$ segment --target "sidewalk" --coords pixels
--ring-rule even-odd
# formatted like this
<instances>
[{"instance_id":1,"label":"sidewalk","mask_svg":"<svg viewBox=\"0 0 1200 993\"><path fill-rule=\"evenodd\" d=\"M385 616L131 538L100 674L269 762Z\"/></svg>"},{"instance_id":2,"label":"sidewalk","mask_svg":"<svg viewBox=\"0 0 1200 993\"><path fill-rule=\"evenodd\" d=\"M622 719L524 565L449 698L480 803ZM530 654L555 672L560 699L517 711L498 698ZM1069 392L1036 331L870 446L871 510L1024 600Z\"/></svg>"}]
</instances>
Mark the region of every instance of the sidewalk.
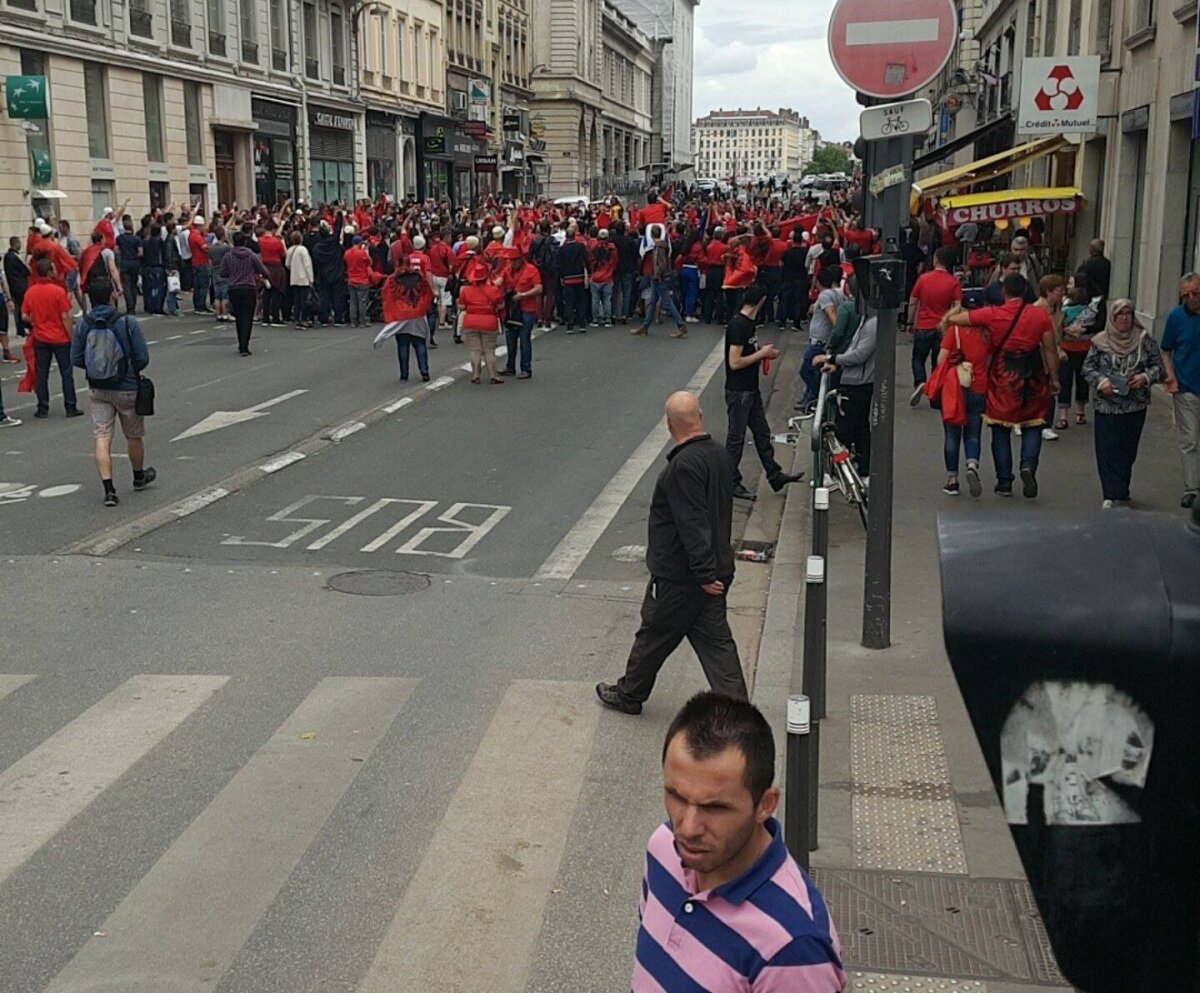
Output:
<instances>
[{"instance_id":1,"label":"sidewalk","mask_svg":"<svg viewBox=\"0 0 1200 993\"><path fill-rule=\"evenodd\" d=\"M813 874L835 914L853 990L958 990L1018 993L1069 989L1053 961L1001 809L947 661L942 638L936 519L939 512L985 521L990 513L1009 512L1070 517L1101 511L1090 426L1075 426L1043 447L1038 501L994 497L986 427L982 465L984 497L945 496L940 417L926 405L908 408L909 348L902 339L897 357L896 455L891 648L880 652L860 648L865 540L856 512L831 494L828 641L828 715L820 729L819 848L811 854ZM772 574L754 694L779 736L781 781L786 695L801 688L804 566L810 543L810 490L796 486L789 494ZM1168 401L1156 392L1134 474L1134 509L1178 514L1179 466ZM796 467L805 467L811 458L806 438L796 450Z\"/></svg>"}]
</instances>

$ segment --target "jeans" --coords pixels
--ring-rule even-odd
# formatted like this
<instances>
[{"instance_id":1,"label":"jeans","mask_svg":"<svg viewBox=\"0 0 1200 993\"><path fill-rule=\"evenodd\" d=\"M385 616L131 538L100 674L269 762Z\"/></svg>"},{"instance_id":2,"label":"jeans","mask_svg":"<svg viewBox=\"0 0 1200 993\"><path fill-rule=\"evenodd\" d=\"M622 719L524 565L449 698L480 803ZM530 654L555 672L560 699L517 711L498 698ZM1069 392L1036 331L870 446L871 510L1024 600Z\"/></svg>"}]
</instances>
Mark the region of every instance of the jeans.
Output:
<instances>
[{"instance_id":1,"label":"jeans","mask_svg":"<svg viewBox=\"0 0 1200 993\"><path fill-rule=\"evenodd\" d=\"M520 371L524 373L531 373L532 359L532 333L536 317L535 313L521 311L521 328L516 328L509 324L505 331L507 347L506 369L510 374L516 371L518 348L520 353Z\"/></svg>"},{"instance_id":2,"label":"jeans","mask_svg":"<svg viewBox=\"0 0 1200 993\"><path fill-rule=\"evenodd\" d=\"M207 266L192 266L193 294L193 309L198 312L207 312L209 308L209 292L211 273L211 268Z\"/></svg>"},{"instance_id":3,"label":"jeans","mask_svg":"<svg viewBox=\"0 0 1200 993\"><path fill-rule=\"evenodd\" d=\"M592 282L591 287L592 317L593 323L612 325L613 313L613 282Z\"/></svg>"},{"instance_id":4,"label":"jeans","mask_svg":"<svg viewBox=\"0 0 1200 993\"><path fill-rule=\"evenodd\" d=\"M1072 392L1076 404L1082 408L1089 400L1089 385L1083 376L1082 369L1087 353L1075 352L1067 352L1065 361L1060 364L1060 388L1058 396L1058 404L1063 407L1070 407L1072 400Z\"/></svg>"},{"instance_id":5,"label":"jeans","mask_svg":"<svg viewBox=\"0 0 1200 993\"><path fill-rule=\"evenodd\" d=\"M664 280L651 280L651 295L642 324L643 330L648 330L654 315L660 302L668 312L677 327L683 327L684 323L671 295L668 282Z\"/></svg>"},{"instance_id":6,"label":"jeans","mask_svg":"<svg viewBox=\"0 0 1200 993\"><path fill-rule=\"evenodd\" d=\"M1011 487L1014 479L1013 458L1011 441L1012 429L1008 426L993 424L991 428L992 433L991 444L996 480L999 485ZM1023 429L1021 436L1020 468L1030 468L1036 470L1039 462L1042 439L1040 426Z\"/></svg>"},{"instance_id":7,"label":"jeans","mask_svg":"<svg viewBox=\"0 0 1200 993\"><path fill-rule=\"evenodd\" d=\"M978 463L981 456L982 419L986 396L982 393L964 390L967 414L967 422L962 427L943 423L944 433L944 455L947 472L951 475L957 475L959 470L960 448L964 448L967 463Z\"/></svg>"},{"instance_id":8,"label":"jeans","mask_svg":"<svg viewBox=\"0 0 1200 993\"><path fill-rule=\"evenodd\" d=\"M1096 412L1094 418L1094 441L1098 473L1104 500L1129 501L1132 472L1146 418L1147 410L1143 409L1127 414L1108 414Z\"/></svg>"},{"instance_id":9,"label":"jeans","mask_svg":"<svg viewBox=\"0 0 1200 993\"><path fill-rule=\"evenodd\" d=\"M761 394L758 389L751 391L733 391L726 389L725 394L728 419L726 446L733 469L733 482L735 487L743 483L740 467L745 441L745 433L749 428L768 483L775 484L783 474L782 468L775 459L770 428L766 416Z\"/></svg>"},{"instance_id":10,"label":"jeans","mask_svg":"<svg viewBox=\"0 0 1200 993\"><path fill-rule=\"evenodd\" d=\"M696 310L699 293L699 267L685 265L680 272L680 278L682 290L682 312L685 318L694 317Z\"/></svg>"},{"instance_id":11,"label":"jeans","mask_svg":"<svg viewBox=\"0 0 1200 993\"><path fill-rule=\"evenodd\" d=\"M179 311L178 295L177 291L168 290L166 293L165 306L166 315L173 316Z\"/></svg>"},{"instance_id":12,"label":"jeans","mask_svg":"<svg viewBox=\"0 0 1200 993\"><path fill-rule=\"evenodd\" d=\"M768 324L776 319L777 309L776 302L782 286L782 271L778 266L760 267L758 281L766 291L763 306L760 312L761 323Z\"/></svg>"},{"instance_id":13,"label":"jeans","mask_svg":"<svg viewBox=\"0 0 1200 993\"><path fill-rule=\"evenodd\" d=\"M585 326L586 318L586 306L587 288L581 283L564 283L562 287L564 319L567 329Z\"/></svg>"},{"instance_id":14,"label":"jeans","mask_svg":"<svg viewBox=\"0 0 1200 993\"><path fill-rule=\"evenodd\" d=\"M156 314L163 313L164 300L166 289L166 272L162 267L148 266L142 269L142 278L145 309L147 313Z\"/></svg>"},{"instance_id":15,"label":"jeans","mask_svg":"<svg viewBox=\"0 0 1200 993\"><path fill-rule=\"evenodd\" d=\"M702 318L705 323L726 323L727 318L724 312L722 284L724 276L724 266L709 266L706 271L706 287L702 304Z\"/></svg>"},{"instance_id":16,"label":"jeans","mask_svg":"<svg viewBox=\"0 0 1200 993\"><path fill-rule=\"evenodd\" d=\"M297 325L303 324L313 316L308 313L307 300L312 287L307 285L292 285L289 289L292 301L292 318Z\"/></svg>"},{"instance_id":17,"label":"jeans","mask_svg":"<svg viewBox=\"0 0 1200 993\"><path fill-rule=\"evenodd\" d=\"M926 382L929 374L926 368L927 364L931 365L936 359L942 335L939 329L918 330L913 333L912 358L913 383L914 388Z\"/></svg>"},{"instance_id":18,"label":"jeans","mask_svg":"<svg viewBox=\"0 0 1200 993\"><path fill-rule=\"evenodd\" d=\"M807 404L815 402L818 396L821 376L821 371L813 366L813 360L816 356L824 353L828 343L820 341L810 341L802 357L798 372L799 377L804 386L801 402Z\"/></svg>"},{"instance_id":19,"label":"jeans","mask_svg":"<svg viewBox=\"0 0 1200 993\"><path fill-rule=\"evenodd\" d=\"M613 310L615 318L621 321L626 321L633 313L636 306L636 296L634 292L635 277L632 272L616 274L614 281L614 289Z\"/></svg>"},{"instance_id":20,"label":"jeans","mask_svg":"<svg viewBox=\"0 0 1200 993\"><path fill-rule=\"evenodd\" d=\"M781 328L785 326L790 319L797 326L804 320L804 310L801 302L803 298L804 290L803 284L799 282L790 282L781 284L777 314L778 323Z\"/></svg>"},{"instance_id":21,"label":"jeans","mask_svg":"<svg viewBox=\"0 0 1200 993\"><path fill-rule=\"evenodd\" d=\"M350 285L349 289L349 323L356 325L369 323L369 286Z\"/></svg>"},{"instance_id":22,"label":"jeans","mask_svg":"<svg viewBox=\"0 0 1200 993\"><path fill-rule=\"evenodd\" d=\"M55 345L34 341L36 379L35 391L38 412L46 412L49 408L49 393L48 380L52 360L57 363L61 379L64 405L67 411L75 410L77 402L71 359L71 344Z\"/></svg>"},{"instance_id":23,"label":"jeans","mask_svg":"<svg viewBox=\"0 0 1200 993\"><path fill-rule=\"evenodd\" d=\"M424 377L428 377L429 373L427 344L424 338L417 337L403 333L395 335L400 370L401 380L409 379L410 359L410 345L415 352L419 372Z\"/></svg>"},{"instance_id":24,"label":"jeans","mask_svg":"<svg viewBox=\"0 0 1200 993\"><path fill-rule=\"evenodd\" d=\"M251 335L256 298L256 292L253 286L236 286L229 289L229 303L235 318L239 352L248 352Z\"/></svg>"},{"instance_id":25,"label":"jeans","mask_svg":"<svg viewBox=\"0 0 1200 993\"><path fill-rule=\"evenodd\" d=\"M120 270L120 275L125 305L126 314L132 314L136 312L138 296L138 278L140 274L140 266L135 264Z\"/></svg>"}]
</instances>

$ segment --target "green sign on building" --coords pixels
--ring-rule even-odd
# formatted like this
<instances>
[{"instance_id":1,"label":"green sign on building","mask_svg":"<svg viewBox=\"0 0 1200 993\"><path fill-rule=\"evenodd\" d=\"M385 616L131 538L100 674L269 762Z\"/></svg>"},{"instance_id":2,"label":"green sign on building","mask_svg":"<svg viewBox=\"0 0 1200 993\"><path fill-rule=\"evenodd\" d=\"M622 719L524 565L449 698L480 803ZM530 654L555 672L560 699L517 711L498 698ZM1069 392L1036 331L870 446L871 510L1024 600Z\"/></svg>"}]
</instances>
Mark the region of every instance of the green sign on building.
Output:
<instances>
[{"instance_id":1,"label":"green sign on building","mask_svg":"<svg viewBox=\"0 0 1200 993\"><path fill-rule=\"evenodd\" d=\"M8 115L11 119L43 120L48 118L47 78L43 76L7 76L5 85Z\"/></svg>"},{"instance_id":2,"label":"green sign on building","mask_svg":"<svg viewBox=\"0 0 1200 993\"><path fill-rule=\"evenodd\" d=\"M40 149L30 150L31 176L32 183L36 186L48 186L52 180L52 164L50 152Z\"/></svg>"}]
</instances>

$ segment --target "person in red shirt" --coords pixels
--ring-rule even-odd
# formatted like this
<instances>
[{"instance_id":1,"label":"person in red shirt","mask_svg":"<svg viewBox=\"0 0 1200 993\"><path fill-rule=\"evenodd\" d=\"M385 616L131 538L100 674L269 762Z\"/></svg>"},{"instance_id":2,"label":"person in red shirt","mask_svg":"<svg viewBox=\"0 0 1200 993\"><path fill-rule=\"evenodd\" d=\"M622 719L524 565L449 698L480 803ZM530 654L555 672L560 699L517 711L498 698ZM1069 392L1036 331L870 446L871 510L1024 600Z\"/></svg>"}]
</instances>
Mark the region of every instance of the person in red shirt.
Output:
<instances>
[{"instance_id":1,"label":"person in red shirt","mask_svg":"<svg viewBox=\"0 0 1200 993\"><path fill-rule=\"evenodd\" d=\"M116 215L112 207L105 207L99 220L95 226L94 230L100 233L103 241L104 247L110 250L115 250L115 241L116 235L113 220Z\"/></svg>"},{"instance_id":2,"label":"person in red shirt","mask_svg":"<svg viewBox=\"0 0 1200 993\"><path fill-rule=\"evenodd\" d=\"M193 276L193 308L195 313L200 314L212 313L209 303L209 290L211 282L211 268L208 244L204 229L204 218L198 214L193 219L187 238L188 246L191 253L191 264Z\"/></svg>"},{"instance_id":3,"label":"person in red shirt","mask_svg":"<svg viewBox=\"0 0 1200 993\"><path fill-rule=\"evenodd\" d=\"M1026 305L1023 299L1028 289L1028 282L1019 273L1004 277L1002 286L1004 301L1003 305L953 311L944 318L946 325L962 327L978 324L988 331L992 349L983 419L992 429L992 451L996 479L995 492L1001 496L1011 496L1014 479L1011 430L1021 427L1020 473L1025 498L1032 499L1038 495L1037 471L1042 443L1041 428L1046 424L1050 396L1058 391L1058 352L1053 324L1047 311L1040 307Z\"/></svg>"},{"instance_id":4,"label":"person in red shirt","mask_svg":"<svg viewBox=\"0 0 1200 993\"><path fill-rule=\"evenodd\" d=\"M370 289L372 281L372 267L371 258L361 235L354 235L352 246L343 251L343 257L349 294L349 306L350 322L353 327L365 327L370 323L369 316Z\"/></svg>"},{"instance_id":5,"label":"person in red shirt","mask_svg":"<svg viewBox=\"0 0 1200 993\"><path fill-rule=\"evenodd\" d=\"M908 325L913 338L911 362L914 384L914 390L910 397L910 406L919 404L928 375L926 364L933 357L942 339L941 330L942 319L963 297L961 284L951 270L954 262L954 249L940 248L934 253L934 268L918 277L913 287L908 308Z\"/></svg>"},{"instance_id":6,"label":"person in red shirt","mask_svg":"<svg viewBox=\"0 0 1200 993\"><path fill-rule=\"evenodd\" d=\"M592 309L592 327L612 327L612 304L613 284L618 257L617 250L611 243L608 229L599 229L588 247L587 269L590 276Z\"/></svg>"},{"instance_id":7,"label":"person in red shirt","mask_svg":"<svg viewBox=\"0 0 1200 993\"><path fill-rule=\"evenodd\" d=\"M408 380L410 348L415 351L419 371L423 381L429 382L428 352L429 328L428 315L434 300L434 289L432 279L428 274L422 273L420 257L413 255L400 258L393 272L383 283L381 294L383 319L388 325L385 331L395 335L402 382ZM382 339L382 335L375 340L377 345Z\"/></svg>"},{"instance_id":8,"label":"person in red shirt","mask_svg":"<svg viewBox=\"0 0 1200 993\"><path fill-rule=\"evenodd\" d=\"M645 207L641 208L637 217L637 224L646 226L647 230L651 224L658 224L665 225L668 211L672 206L669 201L658 196L657 191L651 191Z\"/></svg>"},{"instance_id":9,"label":"person in red shirt","mask_svg":"<svg viewBox=\"0 0 1200 993\"><path fill-rule=\"evenodd\" d=\"M481 358L488 371L491 384L502 385L505 380L497 375L496 356L496 337L500 329L501 313L504 303L503 280L482 257L476 257L464 272L466 284L459 292L458 307L463 312L462 333L470 346L471 380L473 384L480 384Z\"/></svg>"},{"instance_id":10,"label":"person in red shirt","mask_svg":"<svg viewBox=\"0 0 1200 993\"><path fill-rule=\"evenodd\" d=\"M721 226L713 226L711 239L704 245L704 262L706 281L702 311L702 320L706 323L726 324L728 319L724 311L724 298L722 288L724 277L724 259L728 249L725 231Z\"/></svg>"},{"instance_id":11,"label":"person in red shirt","mask_svg":"<svg viewBox=\"0 0 1200 993\"><path fill-rule=\"evenodd\" d=\"M749 236L741 235L731 240L725 257L722 287L725 294L725 309L728 314L737 314L741 309L745 289L755 281L757 269L748 251Z\"/></svg>"},{"instance_id":12,"label":"person in red shirt","mask_svg":"<svg viewBox=\"0 0 1200 993\"><path fill-rule=\"evenodd\" d=\"M283 325L283 308L285 281L284 263L286 252L284 242L277 235L277 224L273 219L265 224L265 231L258 239L260 258L268 272L270 286L262 289L262 309L264 326Z\"/></svg>"},{"instance_id":13,"label":"person in red shirt","mask_svg":"<svg viewBox=\"0 0 1200 993\"><path fill-rule=\"evenodd\" d=\"M72 305L64 288L52 279L53 266L49 258L40 258L35 264L34 269L38 279L29 286L22 301L21 311L31 328L31 339L35 361L37 406L34 417L42 419L48 417L49 407L48 379L52 360L57 363L61 379L64 405L67 418L81 416L82 412L78 410L71 353L71 343L73 324L71 319Z\"/></svg>"},{"instance_id":14,"label":"person in red shirt","mask_svg":"<svg viewBox=\"0 0 1200 993\"><path fill-rule=\"evenodd\" d=\"M446 324L447 309L452 301L447 290L448 281L452 273L455 260L452 251L442 238L440 228L436 224L431 228L428 253L437 309L438 327Z\"/></svg>"},{"instance_id":15,"label":"person in red shirt","mask_svg":"<svg viewBox=\"0 0 1200 993\"><path fill-rule=\"evenodd\" d=\"M981 455L982 424L987 388L991 346L987 330L978 326L955 326L945 328L937 361L938 366L947 361L955 367L969 363L971 370L971 381L964 393L966 412L966 424L960 426L943 422L944 434L944 457L948 476L942 492L956 496L960 491L958 475L960 449L965 449L967 482L971 496L978 498L982 492L978 468Z\"/></svg>"},{"instance_id":16,"label":"person in red shirt","mask_svg":"<svg viewBox=\"0 0 1200 993\"><path fill-rule=\"evenodd\" d=\"M540 299L542 292L542 282L538 267L523 254L513 259L510 279L514 298L520 311L521 325L519 329L506 324L507 357L505 369L501 375L510 376L515 374L517 379L529 379L532 374L532 332L540 310ZM516 371L518 349L520 354L520 373Z\"/></svg>"},{"instance_id":17,"label":"person in red shirt","mask_svg":"<svg viewBox=\"0 0 1200 993\"><path fill-rule=\"evenodd\" d=\"M696 311L699 299L700 283L700 268L704 263L704 247L699 234L693 232L677 258L683 302L683 316L686 323L699 323Z\"/></svg>"}]
</instances>

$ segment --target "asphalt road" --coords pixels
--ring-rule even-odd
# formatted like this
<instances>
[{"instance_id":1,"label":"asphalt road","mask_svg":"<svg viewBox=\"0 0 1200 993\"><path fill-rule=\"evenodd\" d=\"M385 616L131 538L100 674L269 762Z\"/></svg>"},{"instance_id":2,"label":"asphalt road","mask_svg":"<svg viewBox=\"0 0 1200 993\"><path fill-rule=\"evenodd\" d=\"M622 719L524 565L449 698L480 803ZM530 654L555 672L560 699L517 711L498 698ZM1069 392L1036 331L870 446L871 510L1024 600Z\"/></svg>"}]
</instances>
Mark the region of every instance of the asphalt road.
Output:
<instances>
[{"instance_id":1,"label":"asphalt road","mask_svg":"<svg viewBox=\"0 0 1200 993\"><path fill-rule=\"evenodd\" d=\"M119 463L120 508L102 508L87 419L35 421L5 373L6 406L26 423L0 435L0 582L6 619L0 675L0 973L3 991L191 991L616 991L628 988L644 842L662 817L657 754L671 714L704 680L686 647L671 661L641 719L600 711L592 684L620 673L637 619L647 504L666 441L660 414L666 394L690 384L700 390L715 435L724 436L719 328L695 327L687 340L632 338L621 328L568 337L554 331L536 341L533 380L472 387L448 335L432 357L434 388L399 381L393 346L371 350L371 331L256 329L251 359L237 357L231 326L161 318L145 322L161 411L149 422L148 449L160 481L135 495ZM342 574L381 570L379 596L340 592ZM755 520L777 520L781 498L762 485ZM742 596L752 599L764 566L745 566Z\"/></svg>"}]
</instances>

